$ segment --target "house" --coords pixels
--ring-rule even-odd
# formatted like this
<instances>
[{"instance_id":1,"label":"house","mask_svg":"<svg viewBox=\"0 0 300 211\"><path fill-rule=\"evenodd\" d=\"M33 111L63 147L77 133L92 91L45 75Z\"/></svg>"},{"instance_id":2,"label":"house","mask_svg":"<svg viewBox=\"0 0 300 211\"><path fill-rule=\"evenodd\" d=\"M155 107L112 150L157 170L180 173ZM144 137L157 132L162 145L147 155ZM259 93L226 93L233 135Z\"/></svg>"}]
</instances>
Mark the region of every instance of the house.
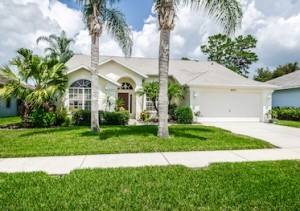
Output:
<instances>
[{"instance_id":1,"label":"house","mask_svg":"<svg viewBox=\"0 0 300 211\"><path fill-rule=\"evenodd\" d=\"M300 107L300 71L296 71L291 73L274 79L266 82L267 83L269 84L278 86L274 92L272 98L272 103L273 107Z\"/></svg>"},{"instance_id":2,"label":"house","mask_svg":"<svg viewBox=\"0 0 300 211\"><path fill-rule=\"evenodd\" d=\"M0 100L0 117L17 116L17 100L15 99L11 99L5 102ZM0 76L0 88L7 82L2 78Z\"/></svg>"},{"instance_id":3,"label":"house","mask_svg":"<svg viewBox=\"0 0 300 211\"><path fill-rule=\"evenodd\" d=\"M171 60L169 70L169 81L178 83L186 87L185 97L180 105L190 106L194 112L201 111L201 117L197 118L197 121L267 121L267 114L271 107L271 97L274 90L275 86L258 82L245 78L222 66L214 62L205 62L178 60ZM131 118L139 119L140 112L145 109L149 111L154 111L154 107L151 101L145 96L139 96L134 93L141 88L143 83L158 80L158 60L146 58L129 58L101 56L98 67L99 83L99 110L107 109L106 98L109 96L114 99L119 98L123 99L125 109L129 111ZM64 99L64 104L69 110L78 109L91 109L91 79L90 56L82 55L74 55L66 64L69 87Z\"/></svg>"}]
</instances>

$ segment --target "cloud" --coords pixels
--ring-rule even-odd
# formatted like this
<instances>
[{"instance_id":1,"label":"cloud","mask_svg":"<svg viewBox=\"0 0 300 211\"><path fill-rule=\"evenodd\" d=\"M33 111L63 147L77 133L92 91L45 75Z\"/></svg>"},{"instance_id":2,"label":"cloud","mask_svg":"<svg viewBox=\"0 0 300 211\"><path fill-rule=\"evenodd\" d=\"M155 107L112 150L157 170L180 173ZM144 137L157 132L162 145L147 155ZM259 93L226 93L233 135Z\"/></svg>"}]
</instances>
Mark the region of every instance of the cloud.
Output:
<instances>
[{"instance_id":1,"label":"cloud","mask_svg":"<svg viewBox=\"0 0 300 211\"><path fill-rule=\"evenodd\" d=\"M36 40L39 36L53 34L51 33L59 34L62 29L66 31L67 35L72 36L78 33L79 30L83 28L83 24L81 18L81 13L75 10L69 8L65 5L55 0L52 2L51 7L48 1L32 0L2 0L0 4L0 48L2 52L4 48L5 53L0 53L0 64L4 64L14 56L15 56L15 51L19 48L24 47L33 49L35 53L43 54L42 49L44 46L36 46Z\"/></svg>"},{"instance_id":2,"label":"cloud","mask_svg":"<svg viewBox=\"0 0 300 211\"><path fill-rule=\"evenodd\" d=\"M13 56L16 49L22 47L26 47L34 49L38 53L42 53L43 46L36 46L35 40L39 36L54 33L59 34L61 30L65 30L68 36L74 36L75 42L72 48L79 53L90 54L90 37L82 21L81 13L56 0L51 0L51 5L49 0L1 0L0 5L0 48L6 50L1 50L0 55L0 64L7 62ZM258 39L256 51L260 60L257 64L253 65L251 71L254 72L255 67L266 66L272 68L285 63L290 62L299 61L300 43L300 0L263 0L242 0L244 15L242 27L237 34L251 34ZM207 42L209 36L222 32L221 28L210 19L205 17L199 13L192 11L186 7L179 7L177 12L176 25L175 29L171 33L171 58L178 59L185 57L192 59L206 60L206 56L200 51L200 46ZM156 17L151 13L145 21L142 30L133 30L133 56L140 57L148 57L157 58L159 45L159 33ZM122 56L122 52L117 43L104 31L100 41L100 54L105 55L113 55Z\"/></svg>"}]
</instances>

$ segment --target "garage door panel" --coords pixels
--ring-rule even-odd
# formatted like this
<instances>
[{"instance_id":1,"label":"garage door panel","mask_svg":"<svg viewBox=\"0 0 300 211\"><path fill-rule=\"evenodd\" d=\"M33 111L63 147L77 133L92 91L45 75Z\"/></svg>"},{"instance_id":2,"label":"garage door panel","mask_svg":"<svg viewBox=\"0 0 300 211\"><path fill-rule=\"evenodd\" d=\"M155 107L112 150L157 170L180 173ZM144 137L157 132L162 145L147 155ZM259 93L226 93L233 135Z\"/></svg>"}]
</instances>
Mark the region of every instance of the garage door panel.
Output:
<instances>
[{"instance_id":1,"label":"garage door panel","mask_svg":"<svg viewBox=\"0 0 300 211\"><path fill-rule=\"evenodd\" d=\"M209 92L203 92L198 95L197 100L197 104L201 113L203 118L260 118L261 114L262 104L261 93L252 93L230 92L219 93Z\"/></svg>"}]
</instances>

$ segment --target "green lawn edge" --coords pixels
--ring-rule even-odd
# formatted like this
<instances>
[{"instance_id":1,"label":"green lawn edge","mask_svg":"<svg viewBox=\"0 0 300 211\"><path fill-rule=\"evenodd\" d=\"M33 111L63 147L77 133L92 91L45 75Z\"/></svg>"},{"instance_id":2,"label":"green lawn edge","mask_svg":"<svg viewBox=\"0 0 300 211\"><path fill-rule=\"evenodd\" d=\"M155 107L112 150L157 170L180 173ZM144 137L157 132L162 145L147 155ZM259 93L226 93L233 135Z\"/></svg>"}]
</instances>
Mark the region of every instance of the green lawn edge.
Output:
<instances>
[{"instance_id":1,"label":"green lawn edge","mask_svg":"<svg viewBox=\"0 0 300 211\"><path fill-rule=\"evenodd\" d=\"M160 139L156 137L157 131L157 126L104 126L99 134L90 131L89 127L77 127L38 129L4 130L0 130L0 157L26 157L45 156L86 155L103 154L126 153L153 152L195 151L222 150L253 149L275 148L270 143L254 138L235 134L219 128L199 125L172 125L170 128L171 139Z\"/></svg>"}]
</instances>

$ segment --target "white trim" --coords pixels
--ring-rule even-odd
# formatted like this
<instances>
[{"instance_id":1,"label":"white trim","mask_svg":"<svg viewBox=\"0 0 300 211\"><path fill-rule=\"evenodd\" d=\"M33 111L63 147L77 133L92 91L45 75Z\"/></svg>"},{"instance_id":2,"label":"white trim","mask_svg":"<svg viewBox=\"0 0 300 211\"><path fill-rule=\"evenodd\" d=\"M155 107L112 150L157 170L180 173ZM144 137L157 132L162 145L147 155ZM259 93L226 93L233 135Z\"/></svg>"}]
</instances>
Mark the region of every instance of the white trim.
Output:
<instances>
[{"instance_id":1,"label":"white trim","mask_svg":"<svg viewBox=\"0 0 300 211\"><path fill-rule=\"evenodd\" d=\"M195 87L193 88L205 87L212 88L210 87L219 88L244 88L261 89L267 89L272 90L276 89L276 86L271 86L273 85L267 86L269 85L265 86L261 86L249 85L223 85L213 84L209 85L205 84L207 85L187 84L186 85L192 88Z\"/></svg>"},{"instance_id":2,"label":"white trim","mask_svg":"<svg viewBox=\"0 0 300 211\"><path fill-rule=\"evenodd\" d=\"M208 122L260 122L260 118L259 117L255 118L256 117L250 118L210 118L200 117L196 117L196 121L197 123Z\"/></svg>"},{"instance_id":3,"label":"white trim","mask_svg":"<svg viewBox=\"0 0 300 211\"><path fill-rule=\"evenodd\" d=\"M113 61L118 64L121 65L135 73L143 77L144 78L148 78L148 76L141 73L135 70L130 67L127 66L120 62L110 58L111 59L109 59L98 64L100 66L101 66L109 62Z\"/></svg>"},{"instance_id":4,"label":"white trim","mask_svg":"<svg viewBox=\"0 0 300 211\"><path fill-rule=\"evenodd\" d=\"M91 70L88 66L84 65L80 65L76 67L68 71L67 70L67 75L77 71L81 69L83 69L87 70L91 72ZM98 76L114 84L119 87L120 85L121 87L121 84L103 75L99 73L98 72Z\"/></svg>"}]
</instances>

